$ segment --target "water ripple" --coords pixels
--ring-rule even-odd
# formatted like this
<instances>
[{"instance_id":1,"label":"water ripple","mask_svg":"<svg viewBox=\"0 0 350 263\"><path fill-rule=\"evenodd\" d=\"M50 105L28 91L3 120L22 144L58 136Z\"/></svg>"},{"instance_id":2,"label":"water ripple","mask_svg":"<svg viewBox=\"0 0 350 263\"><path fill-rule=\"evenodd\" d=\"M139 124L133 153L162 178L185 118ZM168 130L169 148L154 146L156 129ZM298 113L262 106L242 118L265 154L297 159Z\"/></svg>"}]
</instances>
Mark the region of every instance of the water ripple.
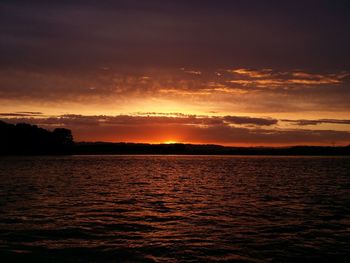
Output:
<instances>
[{"instance_id":1,"label":"water ripple","mask_svg":"<svg viewBox=\"0 0 350 263\"><path fill-rule=\"evenodd\" d=\"M350 255L350 163L348 157L245 157L193 156L73 156L69 157L9 157L0 159L0 250L1 262L27 261L46 262L269 262L315 261L320 262L346 262Z\"/></svg>"}]
</instances>

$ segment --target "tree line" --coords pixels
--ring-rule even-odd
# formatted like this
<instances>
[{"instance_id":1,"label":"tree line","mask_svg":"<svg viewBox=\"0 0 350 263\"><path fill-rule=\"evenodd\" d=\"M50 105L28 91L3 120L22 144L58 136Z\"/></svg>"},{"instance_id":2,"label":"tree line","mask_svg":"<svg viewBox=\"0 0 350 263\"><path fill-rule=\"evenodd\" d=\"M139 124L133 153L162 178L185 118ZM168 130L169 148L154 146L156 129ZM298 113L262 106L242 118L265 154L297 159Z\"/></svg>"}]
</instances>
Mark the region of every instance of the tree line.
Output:
<instances>
[{"instance_id":1,"label":"tree line","mask_svg":"<svg viewBox=\"0 0 350 263\"><path fill-rule=\"evenodd\" d=\"M47 130L34 125L24 123L12 124L0 121L0 155L44 155L67 154L178 154L211 155L215 154L220 155L350 155L350 146L329 147L313 146L298 146L281 148L259 147L231 147L216 145L203 145L183 144L179 143L175 144L152 144L130 143L85 142L80 142L74 143L71 130L63 128L57 128L52 131Z\"/></svg>"},{"instance_id":2,"label":"tree line","mask_svg":"<svg viewBox=\"0 0 350 263\"><path fill-rule=\"evenodd\" d=\"M5 155L5 154L14 155L43 154L41 155L50 154L68 154L72 151L74 142L71 130L63 128L57 128L51 131L41 128L36 125L32 125L24 123L10 124L0 120L0 154Z\"/></svg>"}]
</instances>

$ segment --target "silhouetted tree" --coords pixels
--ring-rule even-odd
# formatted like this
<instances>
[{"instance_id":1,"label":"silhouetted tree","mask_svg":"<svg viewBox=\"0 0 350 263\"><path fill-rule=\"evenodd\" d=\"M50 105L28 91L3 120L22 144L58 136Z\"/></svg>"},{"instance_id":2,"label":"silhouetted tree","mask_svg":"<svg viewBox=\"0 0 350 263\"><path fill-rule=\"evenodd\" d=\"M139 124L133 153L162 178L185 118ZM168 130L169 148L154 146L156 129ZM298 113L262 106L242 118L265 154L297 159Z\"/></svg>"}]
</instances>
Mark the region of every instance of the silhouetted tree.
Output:
<instances>
[{"instance_id":1,"label":"silhouetted tree","mask_svg":"<svg viewBox=\"0 0 350 263\"><path fill-rule=\"evenodd\" d=\"M52 132L34 125L26 124L27 123L10 124L0 121L0 154L65 154L71 152L73 145L73 137L70 130L62 128L57 128Z\"/></svg>"},{"instance_id":2,"label":"silhouetted tree","mask_svg":"<svg viewBox=\"0 0 350 263\"><path fill-rule=\"evenodd\" d=\"M71 131L71 130L63 128L56 128L52 133L54 141L54 145L57 146L55 147L61 151L66 151L70 149L73 145L73 137Z\"/></svg>"}]
</instances>

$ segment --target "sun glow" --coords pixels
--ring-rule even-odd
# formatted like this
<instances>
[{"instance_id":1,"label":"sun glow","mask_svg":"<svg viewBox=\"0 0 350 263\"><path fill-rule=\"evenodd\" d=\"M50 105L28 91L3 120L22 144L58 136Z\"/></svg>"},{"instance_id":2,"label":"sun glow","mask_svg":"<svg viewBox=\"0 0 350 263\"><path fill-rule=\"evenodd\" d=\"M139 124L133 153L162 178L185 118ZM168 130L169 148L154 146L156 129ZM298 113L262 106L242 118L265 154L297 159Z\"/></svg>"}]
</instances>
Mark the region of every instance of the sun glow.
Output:
<instances>
[{"instance_id":1,"label":"sun glow","mask_svg":"<svg viewBox=\"0 0 350 263\"><path fill-rule=\"evenodd\" d=\"M180 142L170 140L169 141L165 141L162 143L167 144L175 144Z\"/></svg>"}]
</instances>

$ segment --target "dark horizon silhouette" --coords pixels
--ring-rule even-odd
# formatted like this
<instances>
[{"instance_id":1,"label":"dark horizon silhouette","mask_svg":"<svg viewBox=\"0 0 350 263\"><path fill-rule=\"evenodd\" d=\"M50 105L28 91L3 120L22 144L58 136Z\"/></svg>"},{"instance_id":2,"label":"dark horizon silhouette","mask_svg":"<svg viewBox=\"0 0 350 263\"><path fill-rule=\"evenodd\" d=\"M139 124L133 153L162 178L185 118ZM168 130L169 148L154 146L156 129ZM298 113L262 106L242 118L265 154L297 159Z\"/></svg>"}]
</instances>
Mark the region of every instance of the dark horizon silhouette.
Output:
<instances>
[{"instance_id":1,"label":"dark horizon silhouette","mask_svg":"<svg viewBox=\"0 0 350 263\"><path fill-rule=\"evenodd\" d=\"M0 141L1 144L0 155L40 155L73 154L85 155L94 154L169 154L200 155L350 155L350 146L302 146L280 147L242 147L226 146L211 144L187 144L183 143L163 144L133 143L117 142L119 143L103 142L74 142L71 130L64 128L57 128L51 131L41 128L36 125L32 125L24 123L12 124L0 121L0 132L1 136Z\"/></svg>"},{"instance_id":2,"label":"dark horizon silhouette","mask_svg":"<svg viewBox=\"0 0 350 263\"><path fill-rule=\"evenodd\" d=\"M73 137L71 132L69 129L61 128L57 128L51 131L41 128L36 125L32 125L25 123L10 124L2 121L0 121L0 154L5 155L5 154L14 155L36 155L59 154L68 154L72 153L73 145Z\"/></svg>"}]
</instances>

